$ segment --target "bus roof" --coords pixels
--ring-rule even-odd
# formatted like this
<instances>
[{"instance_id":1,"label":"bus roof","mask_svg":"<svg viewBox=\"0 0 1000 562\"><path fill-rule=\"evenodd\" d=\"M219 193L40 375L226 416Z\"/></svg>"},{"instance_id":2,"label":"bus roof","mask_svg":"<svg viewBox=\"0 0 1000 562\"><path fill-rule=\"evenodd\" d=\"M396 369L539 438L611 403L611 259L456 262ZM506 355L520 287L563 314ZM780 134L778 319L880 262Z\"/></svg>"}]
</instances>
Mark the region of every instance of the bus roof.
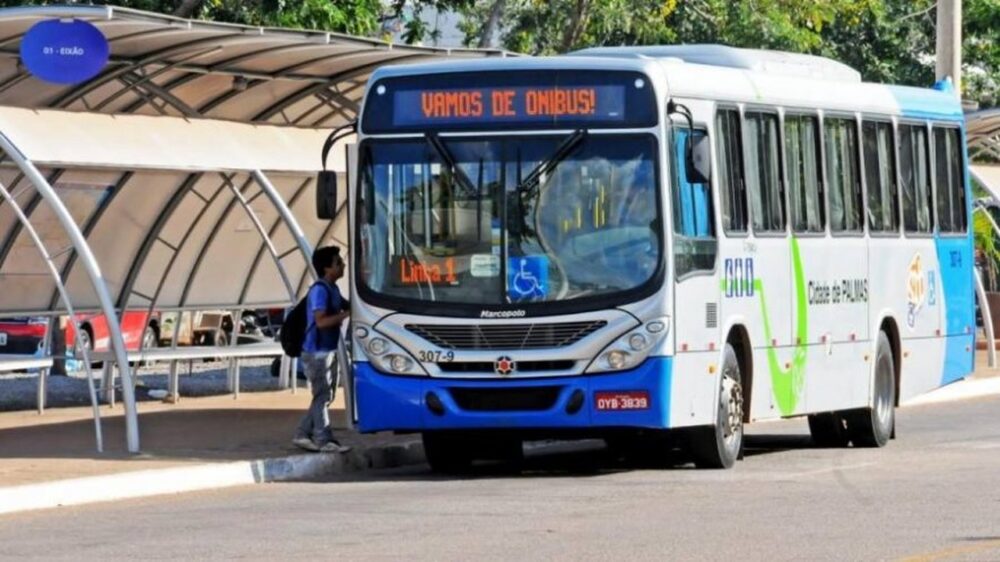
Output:
<instances>
[{"instance_id":1,"label":"bus roof","mask_svg":"<svg viewBox=\"0 0 1000 562\"><path fill-rule=\"evenodd\" d=\"M780 106L798 109L852 112L857 111L917 119L964 121L960 100L953 91L862 82L859 72L844 64L824 57L785 52L735 48L719 45L682 45L678 46L606 47L588 49L557 57L509 57L381 67L373 74L370 84L382 78L429 73L555 69L589 69L630 70L644 72L656 83L662 77L670 96L695 98L726 102Z\"/></svg>"}]
</instances>

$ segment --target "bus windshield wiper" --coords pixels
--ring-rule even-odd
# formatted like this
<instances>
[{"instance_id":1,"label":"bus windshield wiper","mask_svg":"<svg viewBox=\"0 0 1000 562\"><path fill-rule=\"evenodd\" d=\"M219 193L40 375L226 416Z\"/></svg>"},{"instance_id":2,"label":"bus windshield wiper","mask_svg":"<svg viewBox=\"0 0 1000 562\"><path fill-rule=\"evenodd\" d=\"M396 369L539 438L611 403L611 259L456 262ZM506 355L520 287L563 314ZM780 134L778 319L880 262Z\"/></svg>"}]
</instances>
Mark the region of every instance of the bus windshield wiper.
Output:
<instances>
[{"instance_id":1,"label":"bus windshield wiper","mask_svg":"<svg viewBox=\"0 0 1000 562\"><path fill-rule=\"evenodd\" d=\"M524 193L537 187L540 182L542 177L552 172L558 165L572 154L583 142L587 138L588 133L586 129L578 129L566 137L549 157L543 160L525 177L517 184L516 191L520 193Z\"/></svg>"},{"instance_id":2,"label":"bus windshield wiper","mask_svg":"<svg viewBox=\"0 0 1000 562\"><path fill-rule=\"evenodd\" d=\"M425 134L425 138L429 144L433 147L438 156L446 166L452 171L452 175L459 187L466 191L469 196L479 200L481 190L474 184L464 171L458 165L454 157L441 140L437 133L430 132Z\"/></svg>"}]
</instances>

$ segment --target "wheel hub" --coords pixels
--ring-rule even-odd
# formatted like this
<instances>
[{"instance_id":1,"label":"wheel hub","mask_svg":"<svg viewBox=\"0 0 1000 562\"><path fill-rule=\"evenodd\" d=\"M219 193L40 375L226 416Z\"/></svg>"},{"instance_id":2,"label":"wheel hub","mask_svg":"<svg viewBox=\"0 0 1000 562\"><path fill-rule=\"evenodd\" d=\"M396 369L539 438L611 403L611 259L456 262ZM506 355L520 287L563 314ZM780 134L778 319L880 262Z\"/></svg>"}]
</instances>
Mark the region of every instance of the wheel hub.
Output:
<instances>
[{"instance_id":1,"label":"wheel hub","mask_svg":"<svg viewBox=\"0 0 1000 562\"><path fill-rule=\"evenodd\" d=\"M723 437L729 447L742 436L743 401L741 385L732 377L727 374L723 378L720 396L720 419L722 427Z\"/></svg>"}]
</instances>

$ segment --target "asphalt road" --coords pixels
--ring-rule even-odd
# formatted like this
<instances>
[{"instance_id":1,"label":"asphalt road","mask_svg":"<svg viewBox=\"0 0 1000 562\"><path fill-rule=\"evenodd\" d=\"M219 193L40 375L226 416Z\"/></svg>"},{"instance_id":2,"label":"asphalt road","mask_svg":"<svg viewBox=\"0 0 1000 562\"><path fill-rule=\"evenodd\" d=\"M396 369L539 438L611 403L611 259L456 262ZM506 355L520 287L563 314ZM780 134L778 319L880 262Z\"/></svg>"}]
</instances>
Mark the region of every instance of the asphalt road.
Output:
<instances>
[{"instance_id":1,"label":"asphalt road","mask_svg":"<svg viewBox=\"0 0 1000 562\"><path fill-rule=\"evenodd\" d=\"M644 559L669 560L1000 560L1000 397L903 409L898 415L898 439L882 450L811 448L802 420L762 424L753 427L747 458L730 471L700 471L683 464L666 468L628 465L601 451L533 455L519 471L486 468L465 479L433 477L424 467L380 473L349 481L277 484L0 517L0 557L21 559L33 556L58 559L155 558L290 558L426 560Z\"/></svg>"}]
</instances>

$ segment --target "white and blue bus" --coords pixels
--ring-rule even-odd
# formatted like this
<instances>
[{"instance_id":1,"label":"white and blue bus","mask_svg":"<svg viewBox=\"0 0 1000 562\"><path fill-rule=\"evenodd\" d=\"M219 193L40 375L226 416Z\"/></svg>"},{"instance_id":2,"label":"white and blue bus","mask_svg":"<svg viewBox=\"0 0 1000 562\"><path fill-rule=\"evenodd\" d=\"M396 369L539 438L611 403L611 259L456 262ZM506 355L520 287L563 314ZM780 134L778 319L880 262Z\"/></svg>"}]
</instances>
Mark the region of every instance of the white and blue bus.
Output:
<instances>
[{"instance_id":1,"label":"white and blue bus","mask_svg":"<svg viewBox=\"0 0 1000 562\"><path fill-rule=\"evenodd\" d=\"M814 440L823 446L884 446L893 435L898 402L964 377L972 371L975 323L970 200L961 106L945 81L937 90L870 84L844 64L818 57L713 46L596 48L556 58L509 58L381 68L370 79L352 152L349 185L352 317L350 409L360 431L420 432L432 468L452 471L491 454L516 454L525 438L580 436L658 447L662 435L682 435L698 467L730 467L741 455L745 422L807 415Z\"/></svg>"}]
</instances>

